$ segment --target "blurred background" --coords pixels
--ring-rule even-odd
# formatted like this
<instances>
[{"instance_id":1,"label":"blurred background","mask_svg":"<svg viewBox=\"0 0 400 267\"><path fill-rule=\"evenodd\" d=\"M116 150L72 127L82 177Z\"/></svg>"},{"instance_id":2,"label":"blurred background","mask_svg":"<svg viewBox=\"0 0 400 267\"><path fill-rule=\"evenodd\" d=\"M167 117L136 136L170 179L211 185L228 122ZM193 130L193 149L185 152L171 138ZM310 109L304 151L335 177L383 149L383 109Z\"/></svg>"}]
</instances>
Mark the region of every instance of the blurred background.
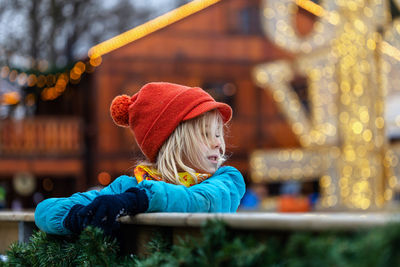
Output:
<instances>
[{"instance_id":1,"label":"blurred background","mask_svg":"<svg viewBox=\"0 0 400 267\"><path fill-rule=\"evenodd\" d=\"M109 114L110 101L118 94L134 94L147 82L164 81L202 87L218 100L233 106L234 117L226 133L229 164L238 168L246 178L247 190L239 210L289 212L323 210L389 210L397 204L400 145L400 29L398 0L355 1L231 0L195 1L173 0L132 1L124 0L103 1L88 0L0 0L0 209L24 210L33 208L45 198L68 196L76 192L105 187L121 174L132 175L135 163L143 157L129 130L115 126Z\"/></svg>"}]
</instances>

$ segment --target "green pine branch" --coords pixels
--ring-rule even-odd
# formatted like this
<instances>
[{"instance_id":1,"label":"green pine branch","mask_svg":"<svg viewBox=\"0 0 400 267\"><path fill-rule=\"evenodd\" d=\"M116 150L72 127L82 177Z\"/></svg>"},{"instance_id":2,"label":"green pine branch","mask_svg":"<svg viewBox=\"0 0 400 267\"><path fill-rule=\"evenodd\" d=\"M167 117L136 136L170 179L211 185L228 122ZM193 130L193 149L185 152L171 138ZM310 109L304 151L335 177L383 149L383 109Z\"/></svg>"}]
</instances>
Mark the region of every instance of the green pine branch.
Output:
<instances>
[{"instance_id":1,"label":"green pine branch","mask_svg":"<svg viewBox=\"0 0 400 267\"><path fill-rule=\"evenodd\" d=\"M148 252L145 256L139 257L135 255L121 256L116 240L106 237L99 228L88 227L80 236L71 237L52 236L40 231L34 233L29 243L13 243L7 252L8 261L0 263L0 267L11 266L157 266L225 266L276 266L289 267L338 266L342 267L375 266L400 266L400 255L397 251L400 246L400 224L392 224L379 228L357 232L322 232L318 233L304 232L292 233L276 232L270 236L257 238L248 234L238 233L227 227L224 223L217 221L210 221L202 229L202 234L200 238L188 237L181 239L176 245L172 245L160 235L152 239L147 246Z\"/></svg>"}]
</instances>

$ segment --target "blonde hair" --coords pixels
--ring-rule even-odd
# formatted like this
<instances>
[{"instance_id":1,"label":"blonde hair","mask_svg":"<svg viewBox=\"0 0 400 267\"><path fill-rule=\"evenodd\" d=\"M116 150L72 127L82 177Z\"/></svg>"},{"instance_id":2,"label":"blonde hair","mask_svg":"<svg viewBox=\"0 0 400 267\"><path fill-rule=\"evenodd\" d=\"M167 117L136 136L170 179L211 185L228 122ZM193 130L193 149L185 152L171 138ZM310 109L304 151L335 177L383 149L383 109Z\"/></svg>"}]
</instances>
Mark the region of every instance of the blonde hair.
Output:
<instances>
[{"instance_id":1,"label":"blonde hair","mask_svg":"<svg viewBox=\"0 0 400 267\"><path fill-rule=\"evenodd\" d=\"M182 184L179 180L178 171L188 172L194 179L197 184L196 170L187 165L196 166L197 169L204 170L207 166L207 162L205 157L201 153L201 145L204 144L209 147L213 146L211 142L213 135L219 139L220 147L220 156L218 159L218 168L225 160L225 144L223 134L223 120L218 110L212 110L201 115L193 119L187 121L181 122L171 135L168 138L160 149L155 163L153 164L146 162L140 164L145 165L155 168L161 175L165 181L175 184Z\"/></svg>"}]
</instances>

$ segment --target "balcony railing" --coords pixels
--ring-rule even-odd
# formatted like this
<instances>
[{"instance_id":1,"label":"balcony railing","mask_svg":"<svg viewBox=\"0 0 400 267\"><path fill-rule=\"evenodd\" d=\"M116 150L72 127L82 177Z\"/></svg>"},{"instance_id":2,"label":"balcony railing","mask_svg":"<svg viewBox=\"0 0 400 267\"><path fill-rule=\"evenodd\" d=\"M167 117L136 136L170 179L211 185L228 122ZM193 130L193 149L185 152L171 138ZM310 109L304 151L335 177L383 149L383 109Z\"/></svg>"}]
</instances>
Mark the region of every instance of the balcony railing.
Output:
<instances>
[{"instance_id":1,"label":"balcony railing","mask_svg":"<svg viewBox=\"0 0 400 267\"><path fill-rule=\"evenodd\" d=\"M68 117L64 118L54 117L36 117L22 120L4 120L0 121L0 157L15 156L69 156L82 154L83 149L83 135L81 119Z\"/></svg>"}]
</instances>

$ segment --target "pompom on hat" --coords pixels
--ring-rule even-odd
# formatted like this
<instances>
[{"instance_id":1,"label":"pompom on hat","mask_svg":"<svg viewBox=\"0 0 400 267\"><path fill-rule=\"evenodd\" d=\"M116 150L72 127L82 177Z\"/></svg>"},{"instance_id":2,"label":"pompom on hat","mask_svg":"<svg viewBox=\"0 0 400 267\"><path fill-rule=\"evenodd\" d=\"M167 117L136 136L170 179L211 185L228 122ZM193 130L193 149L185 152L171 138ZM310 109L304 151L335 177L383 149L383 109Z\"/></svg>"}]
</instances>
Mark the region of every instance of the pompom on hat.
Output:
<instances>
[{"instance_id":1,"label":"pompom on hat","mask_svg":"<svg viewBox=\"0 0 400 267\"><path fill-rule=\"evenodd\" d=\"M181 122L192 119L209 111L214 109L218 109L225 124L232 118L232 110L230 106L224 103L217 102L206 92L198 87L189 87L172 83L158 82L145 84L139 91L131 97L124 95L117 96L112 102L110 109L111 115L116 124L123 127L130 127L134 134L137 142L143 153L151 162L155 162L159 150L163 144Z\"/></svg>"}]
</instances>

